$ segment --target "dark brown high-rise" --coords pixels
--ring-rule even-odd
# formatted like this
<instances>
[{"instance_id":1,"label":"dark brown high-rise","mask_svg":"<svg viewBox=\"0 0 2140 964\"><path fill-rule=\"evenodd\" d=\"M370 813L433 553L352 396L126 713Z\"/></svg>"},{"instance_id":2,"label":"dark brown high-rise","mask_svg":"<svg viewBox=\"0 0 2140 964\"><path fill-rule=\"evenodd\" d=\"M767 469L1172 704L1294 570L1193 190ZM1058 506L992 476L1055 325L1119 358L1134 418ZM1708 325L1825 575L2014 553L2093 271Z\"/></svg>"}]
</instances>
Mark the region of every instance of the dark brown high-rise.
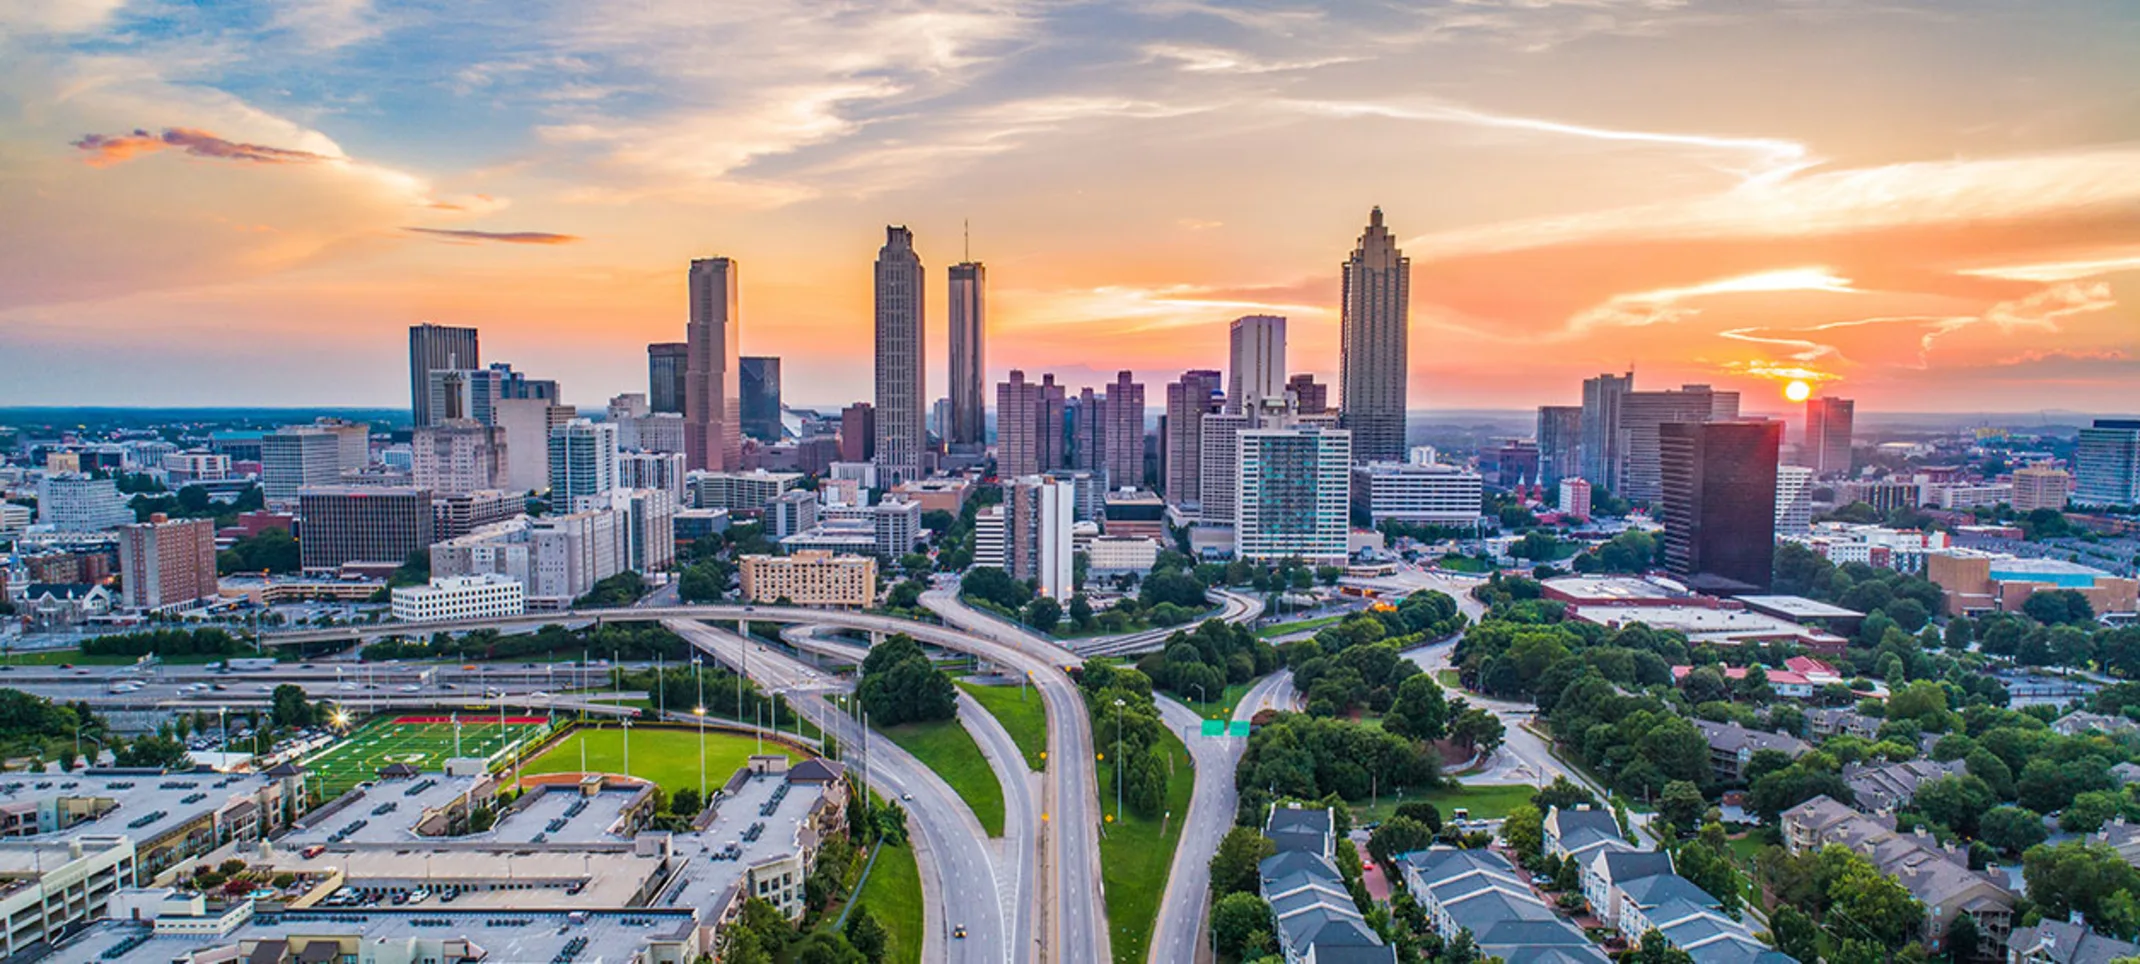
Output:
<instances>
[{"instance_id":1,"label":"dark brown high-rise","mask_svg":"<svg viewBox=\"0 0 2140 964\"><path fill-rule=\"evenodd\" d=\"M689 320L687 331L688 359L685 383L685 451L688 470L733 471L741 468L739 324L737 266L731 258L693 259L688 276Z\"/></svg>"},{"instance_id":2,"label":"dark brown high-rise","mask_svg":"<svg viewBox=\"0 0 2140 964\"><path fill-rule=\"evenodd\" d=\"M1698 590L1729 594L1767 591L1772 583L1778 457L1782 436L1782 422L1745 420L1713 422L1667 422L1658 427L1661 485L1660 509L1665 528L1666 569Z\"/></svg>"}]
</instances>

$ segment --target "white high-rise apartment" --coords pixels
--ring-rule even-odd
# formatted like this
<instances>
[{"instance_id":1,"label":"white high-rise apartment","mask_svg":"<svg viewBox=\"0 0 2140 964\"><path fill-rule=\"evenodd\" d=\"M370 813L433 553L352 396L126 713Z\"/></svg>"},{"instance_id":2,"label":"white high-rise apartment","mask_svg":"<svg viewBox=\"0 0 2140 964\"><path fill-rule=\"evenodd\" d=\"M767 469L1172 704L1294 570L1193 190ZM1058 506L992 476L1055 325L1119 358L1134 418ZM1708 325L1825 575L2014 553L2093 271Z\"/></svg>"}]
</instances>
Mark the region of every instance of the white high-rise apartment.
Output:
<instances>
[{"instance_id":1,"label":"white high-rise apartment","mask_svg":"<svg viewBox=\"0 0 2140 964\"><path fill-rule=\"evenodd\" d=\"M903 226L887 226L887 238L875 263L875 458L881 482L886 488L923 476L922 453L925 447L926 385L924 270L909 229Z\"/></svg>"},{"instance_id":2,"label":"white high-rise apartment","mask_svg":"<svg viewBox=\"0 0 2140 964\"><path fill-rule=\"evenodd\" d=\"M1298 426L1244 429L1238 432L1239 494L1235 509L1235 549L1238 559L1265 560L1298 557L1318 563L1342 563L1348 556L1350 485L1353 437L1351 431L1308 424Z\"/></svg>"},{"instance_id":3,"label":"white high-rise apartment","mask_svg":"<svg viewBox=\"0 0 2140 964\"><path fill-rule=\"evenodd\" d=\"M1283 400L1287 378L1286 357L1286 320L1283 316L1249 315L1238 318L1231 323L1229 333L1229 362L1227 404L1229 411L1239 412L1268 400Z\"/></svg>"},{"instance_id":4,"label":"white high-rise apartment","mask_svg":"<svg viewBox=\"0 0 2140 964\"><path fill-rule=\"evenodd\" d=\"M1775 535L1796 535L1810 531L1813 516L1811 495L1816 469L1810 466L1780 465L1777 470L1775 525Z\"/></svg>"},{"instance_id":5,"label":"white high-rise apartment","mask_svg":"<svg viewBox=\"0 0 2140 964\"><path fill-rule=\"evenodd\" d=\"M581 497L600 495L618 487L618 452L615 426L583 419L575 419L552 430L549 437L550 497L554 505L569 506Z\"/></svg>"},{"instance_id":6,"label":"white high-rise apartment","mask_svg":"<svg viewBox=\"0 0 2140 964\"><path fill-rule=\"evenodd\" d=\"M1377 206L1353 253L1342 267L1340 388L1341 424L1355 434L1354 457L1363 462L1401 462L1406 444L1409 260L1401 254Z\"/></svg>"},{"instance_id":7,"label":"white high-rise apartment","mask_svg":"<svg viewBox=\"0 0 2140 964\"><path fill-rule=\"evenodd\" d=\"M670 492L679 505L688 501L687 494L685 458L681 452L620 452L618 459L619 487L630 489L658 489Z\"/></svg>"},{"instance_id":8,"label":"white high-rise apartment","mask_svg":"<svg viewBox=\"0 0 2140 964\"><path fill-rule=\"evenodd\" d=\"M1019 477L1007 491L1004 524L1005 568L1014 578L1036 580L1038 594L1059 600L1068 599L1074 592L1074 483L1040 476Z\"/></svg>"},{"instance_id":9,"label":"white high-rise apartment","mask_svg":"<svg viewBox=\"0 0 2140 964\"><path fill-rule=\"evenodd\" d=\"M949 359L948 414L939 431L947 445L977 447L985 444L985 388L986 366L985 343L985 268L981 263L968 261L950 267L947 311L949 326Z\"/></svg>"},{"instance_id":10,"label":"white high-rise apartment","mask_svg":"<svg viewBox=\"0 0 2140 964\"><path fill-rule=\"evenodd\" d=\"M740 314L738 306L738 266L731 258L720 257L692 260L688 277L689 315L684 410L687 425L684 450L690 470L732 471L741 468L740 383Z\"/></svg>"}]
</instances>

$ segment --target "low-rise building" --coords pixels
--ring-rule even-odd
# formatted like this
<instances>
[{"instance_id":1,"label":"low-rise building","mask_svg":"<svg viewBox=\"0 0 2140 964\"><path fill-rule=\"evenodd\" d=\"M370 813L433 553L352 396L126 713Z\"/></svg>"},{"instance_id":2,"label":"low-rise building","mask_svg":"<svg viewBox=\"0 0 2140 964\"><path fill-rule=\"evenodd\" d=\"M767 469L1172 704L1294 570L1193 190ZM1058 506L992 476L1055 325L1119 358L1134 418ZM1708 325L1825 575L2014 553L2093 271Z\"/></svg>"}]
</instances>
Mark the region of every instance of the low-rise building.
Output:
<instances>
[{"instance_id":1,"label":"low-rise building","mask_svg":"<svg viewBox=\"0 0 2140 964\"><path fill-rule=\"evenodd\" d=\"M788 602L793 605L861 609L872 605L876 595L877 559L867 554L838 555L827 551L805 549L784 556L748 555L741 558L739 567L742 594L754 603Z\"/></svg>"},{"instance_id":2,"label":"low-rise building","mask_svg":"<svg viewBox=\"0 0 2140 964\"><path fill-rule=\"evenodd\" d=\"M525 588L521 582L502 574L487 573L476 575L434 578L426 585L397 587L391 591L392 615L397 621L420 622L496 618L523 614L526 610Z\"/></svg>"},{"instance_id":3,"label":"low-rise building","mask_svg":"<svg viewBox=\"0 0 2140 964\"><path fill-rule=\"evenodd\" d=\"M2064 560L2045 558L2026 558L1968 549L1951 549L1927 555L1925 576L1946 591L1946 615L1960 615L1990 611L2019 612L2030 597L2040 591L2071 590L2086 598L2096 615L2140 611L2140 581Z\"/></svg>"},{"instance_id":4,"label":"low-rise building","mask_svg":"<svg viewBox=\"0 0 2140 964\"><path fill-rule=\"evenodd\" d=\"M1627 846L1616 816L1611 810L1596 808L1586 803L1572 808L1552 808L1543 821L1543 849L1545 853L1564 859L1571 858L1586 862L1598 848L1613 844Z\"/></svg>"},{"instance_id":5,"label":"low-rise building","mask_svg":"<svg viewBox=\"0 0 2140 964\"><path fill-rule=\"evenodd\" d=\"M686 480L690 492L692 507L705 509L716 508L737 512L756 512L782 493L797 486L805 478L800 472L769 472L761 469L752 471L697 471L688 473Z\"/></svg>"},{"instance_id":6,"label":"low-rise building","mask_svg":"<svg viewBox=\"0 0 2140 964\"><path fill-rule=\"evenodd\" d=\"M1788 670L1762 667L1774 695L1788 699L1800 699L1812 696L1815 688L1809 679L1802 674ZM1725 666L1722 671L1726 679L1734 682L1744 680L1749 676L1751 667ZM1675 684L1685 679L1695 667L1688 665L1674 665L1671 669Z\"/></svg>"},{"instance_id":7,"label":"low-rise building","mask_svg":"<svg viewBox=\"0 0 2140 964\"><path fill-rule=\"evenodd\" d=\"M1124 573L1148 573L1153 567L1160 549L1159 543L1148 537L1115 535L1110 533L1094 537L1087 548L1089 573L1101 575Z\"/></svg>"},{"instance_id":8,"label":"low-rise building","mask_svg":"<svg viewBox=\"0 0 2140 964\"><path fill-rule=\"evenodd\" d=\"M1923 783L1949 776L1957 776L1966 772L1963 761L1957 760L1941 763L1928 760L1911 760L1893 763L1877 762L1856 762L1844 765L1842 775L1858 806L1876 813L1894 812L1906 808Z\"/></svg>"},{"instance_id":9,"label":"low-rise building","mask_svg":"<svg viewBox=\"0 0 2140 964\"><path fill-rule=\"evenodd\" d=\"M2111 735L2120 735L2140 731L2140 724L2130 719L2086 711L2074 710L2053 721L2050 728L2064 736L2079 736L2093 731Z\"/></svg>"},{"instance_id":10,"label":"low-rise building","mask_svg":"<svg viewBox=\"0 0 2140 964\"><path fill-rule=\"evenodd\" d=\"M1276 846L1277 854L1259 863L1259 893L1272 908L1278 944L1287 964L1314 964L1318 962L1394 962L1394 949L1383 945L1379 937L1366 924L1333 860L1337 844L1332 810L1290 804L1271 808L1263 833Z\"/></svg>"},{"instance_id":11,"label":"low-rise building","mask_svg":"<svg viewBox=\"0 0 2140 964\"><path fill-rule=\"evenodd\" d=\"M2007 964L2110 964L2114 961L2140 956L2140 944L2108 937L2080 923L2047 919L2034 926L2015 929L2010 936L2007 951Z\"/></svg>"},{"instance_id":12,"label":"low-rise building","mask_svg":"<svg viewBox=\"0 0 2140 964\"><path fill-rule=\"evenodd\" d=\"M1738 782L1742 778L1745 767L1755 752L1762 750L1777 750L1794 759L1808 751L1810 746L1797 738L1780 734L1746 728L1736 723L1719 723L1695 719L1694 724L1708 742L1712 766L1718 778L1728 782Z\"/></svg>"},{"instance_id":13,"label":"low-rise building","mask_svg":"<svg viewBox=\"0 0 2140 964\"><path fill-rule=\"evenodd\" d=\"M1869 740L1876 739L1884 720L1861 713L1853 708L1831 708L1809 707L1804 710L1809 736L1815 739L1823 739L1840 734L1854 736Z\"/></svg>"},{"instance_id":14,"label":"low-rise building","mask_svg":"<svg viewBox=\"0 0 2140 964\"><path fill-rule=\"evenodd\" d=\"M1403 855L1398 862L1408 890L1445 941L1467 931L1482 957L1498 957L1508 964L1605 964L1608 958L1585 934L1544 903L1529 886L1527 875L1494 850L1436 847Z\"/></svg>"},{"instance_id":15,"label":"low-rise building","mask_svg":"<svg viewBox=\"0 0 2140 964\"><path fill-rule=\"evenodd\" d=\"M1924 939L1935 950L1946 950L1946 937L1956 918L1967 913L1974 921L1980 956L2005 956L2016 898L2003 881L1968 869L1967 853L1955 846L1940 846L1928 832L1897 834L1891 819L1869 816L1822 795L1783 812L1782 820L1785 845L1794 856L1837 844L1861 854L1882 873L1895 878L1925 907Z\"/></svg>"}]
</instances>

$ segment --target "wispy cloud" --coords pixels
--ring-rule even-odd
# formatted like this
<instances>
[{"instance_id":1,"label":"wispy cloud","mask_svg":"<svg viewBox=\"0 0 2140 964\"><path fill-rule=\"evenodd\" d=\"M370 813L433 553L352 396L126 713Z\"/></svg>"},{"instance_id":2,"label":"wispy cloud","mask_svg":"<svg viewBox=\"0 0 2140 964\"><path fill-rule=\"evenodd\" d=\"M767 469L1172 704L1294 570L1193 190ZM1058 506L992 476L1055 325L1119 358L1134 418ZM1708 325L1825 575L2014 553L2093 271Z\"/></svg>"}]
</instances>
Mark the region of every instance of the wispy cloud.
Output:
<instances>
[{"instance_id":1,"label":"wispy cloud","mask_svg":"<svg viewBox=\"0 0 2140 964\"><path fill-rule=\"evenodd\" d=\"M85 160L92 166L107 166L124 162L143 155L169 149L179 149L191 156L269 164L313 163L337 159L330 156L307 151L231 141L206 131L187 128L166 128L158 135L138 128L129 134L111 135L91 134L74 141L72 146L90 154Z\"/></svg>"},{"instance_id":2,"label":"wispy cloud","mask_svg":"<svg viewBox=\"0 0 2140 964\"><path fill-rule=\"evenodd\" d=\"M489 242L524 245L562 245L575 243L584 239L575 235L541 232L500 232L466 229L446 229L415 227L402 227L405 231L461 243Z\"/></svg>"}]
</instances>

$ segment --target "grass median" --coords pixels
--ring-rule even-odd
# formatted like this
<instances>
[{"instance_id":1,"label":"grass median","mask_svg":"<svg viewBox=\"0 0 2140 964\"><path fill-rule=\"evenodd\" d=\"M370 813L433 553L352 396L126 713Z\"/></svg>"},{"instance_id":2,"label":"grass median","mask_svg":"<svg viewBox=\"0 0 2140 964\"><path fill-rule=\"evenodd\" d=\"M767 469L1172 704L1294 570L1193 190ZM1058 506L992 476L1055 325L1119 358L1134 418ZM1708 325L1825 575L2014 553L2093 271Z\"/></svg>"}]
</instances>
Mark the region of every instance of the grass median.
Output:
<instances>
[{"instance_id":1,"label":"grass median","mask_svg":"<svg viewBox=\"0 0 2140 964\"><path fill-rule=\"evenodd\" d=\"M1267 639L1315 630L1328 626L1335 625L1350 617L1353 613L1341 614L1273 624L1262 627L1255 632L1257 636Z\"/></svg>"},{"instance_id":2,"label":"grass median","mask_svg":"<svg viewBox=\"0 0 2140 964\"><path fill-rule=\"evenodd\" d=\"M883 960L895 964L918 964L922 959L922 948L925 919L922 890L916 858L909 845L886 845L881 848L868 878L854 900L856 909L869 911L887 931L886 951Z\"/></svg>"},{"instance_id":3,"label":"grass median","mask_svg":"<svg viewBox=\"0 0 2140 964\"><path fill-rule=\"evenodd\" d=\"M989 837L1000 837L1003 833L1005 806L1001 783L972 737L957 719L924 723L911 723L882 729L884 734L935 772L964 801Z\"/></svg>"},{"instance_id":4,"label":"grass median","mask_svg":"<svg viewBox=\"0 0 2140 964\"><path fill-rule=\"evenodd\" d=\"M983 706L1005 729L1019 748L1029 768L1036 771L1044 769L1044 755L1047 745L1047 720L1044 700L1037 688L1000 685L987 685L961 681L957 685Z\"/></svg>"},{"instance_id":5,"label":"grass median","mask_svg":"<svg viewBox=\"0 0 2140 964\"><path fill-rule=\"evenodd\" d=\"M1125 809L1119 822L1106 825L1099 846L1113 959L1118 962L1145 962L1154 925L1194 789L1195 774L1189 754L1179 738L1168 729L1164 746L1173 766L1166 792L1165 810L1173 816L1143 817ZM1114 769L1105 762L1098 767L1100 812L1103 816L1115 813Z\"/></svg>"}]
</instances>

